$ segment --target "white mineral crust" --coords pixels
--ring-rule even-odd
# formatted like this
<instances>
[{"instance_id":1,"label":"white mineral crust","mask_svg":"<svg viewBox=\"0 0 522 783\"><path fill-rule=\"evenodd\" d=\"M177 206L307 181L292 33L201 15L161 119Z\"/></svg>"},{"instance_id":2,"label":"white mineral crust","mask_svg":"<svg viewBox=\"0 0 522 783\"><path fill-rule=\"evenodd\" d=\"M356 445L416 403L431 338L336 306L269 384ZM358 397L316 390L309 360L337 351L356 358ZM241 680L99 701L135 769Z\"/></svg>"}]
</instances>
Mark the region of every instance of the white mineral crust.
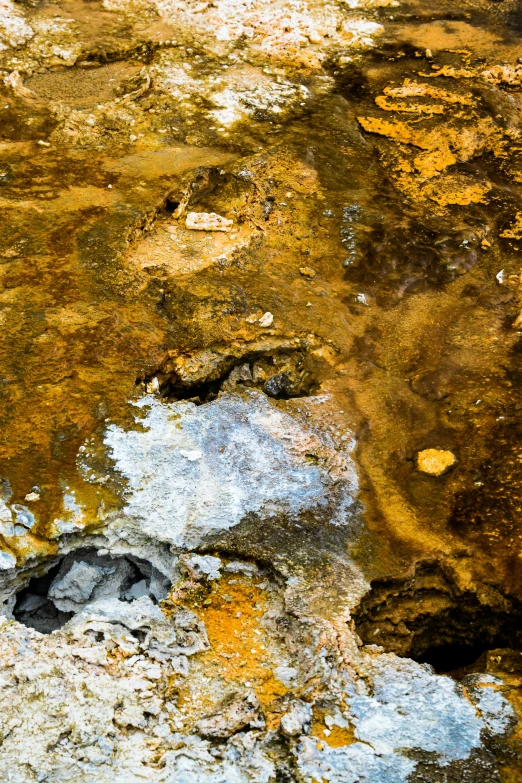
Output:
<instances>
[{"instance_id":1,"label":"white mineral crust","mask_svg":"<svg viewBox=\"0 0 522 783\"><path fill-rule=\"evenodd\" d=\"M348 523L352 513L358 486L356 471L348 450L339 455L325 437L304 427L290 416L271 405L263 394L251 393L248 400L236 395L223 395L214 402L199 406L187 401L166 403L149 394L136 404L143 412L137 430L126 430L115 425L109 426L105 438L105 444L118 472L125 478L127 485L123 513L113 525L124 538L131 529L176 546L194 548L210 534L236 526L250 513L256 513L261 520L286 514L296 517L305 509L315 509L336 524ZM317 461L311 462L309 454L318 454ZM197 459L186 456L198 453Z\"/></svg>"}]
</instances>

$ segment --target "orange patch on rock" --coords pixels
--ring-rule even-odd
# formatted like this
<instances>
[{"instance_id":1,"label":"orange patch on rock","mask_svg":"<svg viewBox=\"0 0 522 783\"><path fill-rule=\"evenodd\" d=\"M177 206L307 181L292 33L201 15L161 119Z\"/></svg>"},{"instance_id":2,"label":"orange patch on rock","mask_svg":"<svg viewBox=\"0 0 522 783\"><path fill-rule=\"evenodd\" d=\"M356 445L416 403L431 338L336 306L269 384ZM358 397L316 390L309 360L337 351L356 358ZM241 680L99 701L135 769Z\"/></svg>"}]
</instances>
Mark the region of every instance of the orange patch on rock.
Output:
<instances>
[{"instance_id":1,"label":"orange patch on rock","mask_svg":"<svg viewBox=\"0 0 522 783\"><path fill-rule=\"evenodd\" d=\"M252 580L243 576L223 576L214 586L207 601L211 601L210 605L193 607L205 623L211 648L202 656L212 660L218 671L218 675L228 682L236 682L243 685L249 682L264 708L269 710L270 704L286 693L288 689L273 675L273 667L278 665L269 647L270 643L267 633L260 621L267 608L266 593L260 585L262 580Z\"/></svg>"},{"instance_id":2,"label":"orange patch on rock","mask_svg":"<svg viewBox=\"0 0 522 783\"><path fill-rule=\"evenodd\" d=\"M334 725L329 730L323 721L327 712L322 709L314 708L311 729L311 735L325 742L332 748L343 747L355 743L356 739L354 735L354 727L350 725L349 727L344 728Z\"/></svg>"}]
</instances>

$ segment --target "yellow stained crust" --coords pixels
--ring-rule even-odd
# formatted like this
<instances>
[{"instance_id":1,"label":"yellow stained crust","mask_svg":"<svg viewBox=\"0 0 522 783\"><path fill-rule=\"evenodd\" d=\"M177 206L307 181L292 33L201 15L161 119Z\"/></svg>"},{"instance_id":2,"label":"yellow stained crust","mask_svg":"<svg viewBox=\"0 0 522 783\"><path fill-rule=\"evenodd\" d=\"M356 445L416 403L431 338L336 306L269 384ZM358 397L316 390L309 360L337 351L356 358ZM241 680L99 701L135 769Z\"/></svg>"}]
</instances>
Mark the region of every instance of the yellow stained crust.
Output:
<instances>
[{"instance_id":1,"label":"yellow stained crust","mask_svg":"<svg viewBox=\"0 0 522 783\"><path fill-rule=\"evenodd\" d=\"M311 736L321 740L331 747L335 748L349 746L357 741L354 734L354 727L351 725L345 728L333 725L329 729L324 720L328 713L327 709L315 706L313 709L311 731Z\"/></svg>"},{"instance_id":2,"label":"yellow stained crust","mask_svg":"<svg viewBox=\"0 0 522 783\"><path fill-rule=\"evenodd\" d=\"M182 597L171 596L176 603L181 598L183 604L198 614L207 629L210 649L198 656L200 664L216 678L229 685L253 689L265 711L268 728L277 728L282 713L277 701L288 692L288 688L274 675L273 669L279 666L273 641L262 623L262 618L268 607L266 584L261 578L250 579L242 574L234 575L224 575L208 589L200 587ZM181 701L188 698L181 690Z\"/></svg>"}]
</instances>

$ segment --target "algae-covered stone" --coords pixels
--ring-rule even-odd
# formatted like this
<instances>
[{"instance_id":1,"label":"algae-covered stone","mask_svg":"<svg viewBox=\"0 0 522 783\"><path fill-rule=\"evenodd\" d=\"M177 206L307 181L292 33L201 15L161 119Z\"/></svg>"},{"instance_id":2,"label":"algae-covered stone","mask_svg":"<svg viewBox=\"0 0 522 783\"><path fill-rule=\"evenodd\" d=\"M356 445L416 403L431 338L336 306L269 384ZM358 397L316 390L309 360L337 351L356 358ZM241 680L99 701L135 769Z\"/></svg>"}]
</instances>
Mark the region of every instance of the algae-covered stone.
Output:
<instances>
[{"instance_id":1,"label":"algae-covered stone","mask_svg":"<svg viewBox=\"0 0 522 783\"><path fill-rule=\"evenodd\" d=\"M419 452L417 455L417 466L418 470L429 475L436 476L441 476L455 464L456 460L455 455L450 451L437 448L430 448Z\"/></svg>"}]
</instances>

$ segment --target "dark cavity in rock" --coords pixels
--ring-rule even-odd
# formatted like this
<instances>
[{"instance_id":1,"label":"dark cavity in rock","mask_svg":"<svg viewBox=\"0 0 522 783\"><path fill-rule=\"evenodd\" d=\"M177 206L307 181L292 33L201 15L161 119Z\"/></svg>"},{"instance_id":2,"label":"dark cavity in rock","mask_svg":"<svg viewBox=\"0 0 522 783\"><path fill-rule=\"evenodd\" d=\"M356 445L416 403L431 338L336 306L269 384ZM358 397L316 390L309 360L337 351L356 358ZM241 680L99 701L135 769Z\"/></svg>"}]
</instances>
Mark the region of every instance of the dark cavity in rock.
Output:
<instances>
[{"instance_id":1,"label":"dark cavity in rock","mask_svg":"<svg viewBox=\"0 0 522 783\"><path fill-rule=\"evenodd\" d=\"M495 648L522 650L522 605L514 599L501 595L495 591L479 596L475 591L460 589L451 573L439 563L419 565L414 576L408 579L376 580L353 614L357 632L364 643L382 646L386 652L392 652L419 662L431 664L437 672L459 675L463 669L481 671L486 659L485 653Z\"/></svg>"},{"instance_id":2,"label":"dark cavity in rock","mask_svg":"<svg viewBox=\"0 0 522 783\"><path fill-rule=\"evenodd\" d=\"M313 358L301 351L285 351L269 355L256 353L246 354L239 358L235 357L224 358L217 371L213 368L206 377L195 380L182 379L177 373L166 366L145 378L138 378L137 384L144 383L148 386L155 378L160 395L169 400L189 400L197 404L203 404L214 400L222 392L236 392L244 388L260 391L275 399L288 399L307 396L316 393L320 385Z\"/></svg>"},{"instance_id":3,"label":"dark cavity in rock","mask_svg":"<svg viewBox=\"0 0 522 783\"><path fill-rule=\"evenodd\" d=\"M33 577L17 596L13 612L15 618L21 623L42 633L50 633L60 628L76 614L93 602L105 599L116 599L127 602L131 602L141 597L147 597L156 603L166 597L171 584L151 563L130 555L114 557L108 554L100 554L94 549L81 549L67 555L54 563L44 575Z\"/></svg>"}]
</instances>

